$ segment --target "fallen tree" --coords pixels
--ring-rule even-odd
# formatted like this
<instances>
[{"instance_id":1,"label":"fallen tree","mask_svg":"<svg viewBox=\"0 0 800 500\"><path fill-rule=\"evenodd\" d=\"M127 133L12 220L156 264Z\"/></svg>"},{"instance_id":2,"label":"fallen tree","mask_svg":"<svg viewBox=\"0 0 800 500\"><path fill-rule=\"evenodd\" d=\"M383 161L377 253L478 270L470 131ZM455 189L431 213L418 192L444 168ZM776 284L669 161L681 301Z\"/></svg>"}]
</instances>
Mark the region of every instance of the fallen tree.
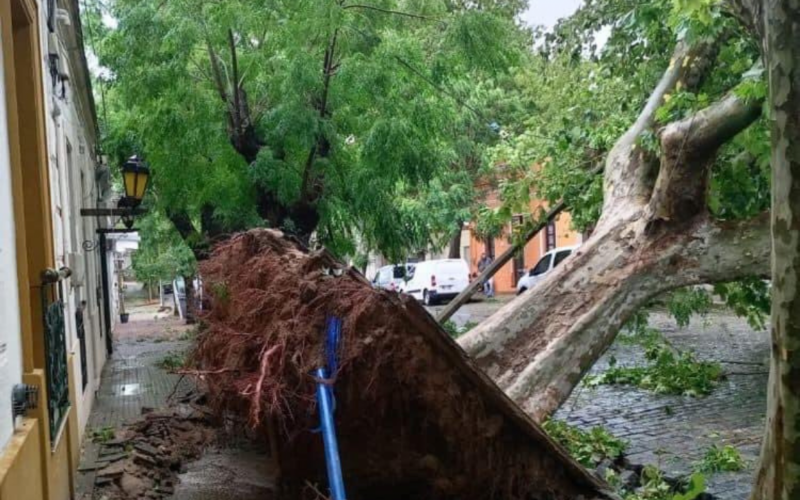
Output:
<instances>
[{"instance_id":1,"label":"fallen tree","mask_svg":"<svg viewBox=\"0 0 800 500\"><path fill-rule=\"evenodd\" d=\"M314 398L316 379L309 374L325 362L324 327L327 315L342 317L344 325L336 375L329 381L336 396L336 426L349 499L524 499L537 500L614 498L605 485L577 464L487 378L414 299L374 289L358 272L344 268L325 252L308 253L300 246L272 230L253 230L219 245L201 266L211 307L193 357L193 372L203 378L208 387L210 405L221 412L247 416L251 426L269 436L279 463L281 487L287 498L318 498L311 489L324 490L325 470L321 436L311 431L318 426Z\"/></svg>"},{"instance_id":2,"label":"fallen tree","mask_svg":"<svg viewBox=\"0 0 800 500\"><path fill-rule=\"evenodd\" d=\"M610 345L622 325L652 298L670 290L695 284L731 281L751 276L769 276L769 216L765 213L748 220L715 221L708 209L709 176L719 149L761 116L762 100L745 98L732 91L704 109L668 124L657 123L657 111L676 89L696 88L715 64L719 41L703 39L691 44L678 42L668 67L638 117L607 155L604 173L602 214L592 235L577 252L534 289L514 300L458 341L476 361L535 420L540 421L557 409L592 365ZM659 142L658 152L641 146L641 136L651 132Z\"/></svg>"}]
</instances>

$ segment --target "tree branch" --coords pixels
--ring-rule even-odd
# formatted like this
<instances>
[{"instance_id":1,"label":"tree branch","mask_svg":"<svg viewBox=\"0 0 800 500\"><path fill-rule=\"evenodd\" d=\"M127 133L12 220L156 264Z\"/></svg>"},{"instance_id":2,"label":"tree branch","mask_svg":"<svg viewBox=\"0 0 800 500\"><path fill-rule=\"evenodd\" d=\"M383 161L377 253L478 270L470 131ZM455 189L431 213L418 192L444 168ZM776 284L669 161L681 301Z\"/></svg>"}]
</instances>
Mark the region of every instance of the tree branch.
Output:
<instances>
[{"instance_id":1,"label":"tree branch","mask_svg":"<svg viewBox=\"0 0 800 500\"><path fill-rule=\"evenodd\" d=\"M577 253L555 270L531 292L516 299L483 323L459 339L459 343L534 420L541 421L556 410L569 396L574 387L613 341L622 325L640 308L653 298L668 291L691 285L733 281L749 277L768 277L770 272L769 213L763 213L751 220L717 221L705 215L696 217L684 230L669 232L656 238L631 236L631 227L624 223L605 235L588 240ZM523 333L519 332L519 321L527 325Z\"/></svg>"},{"instance_id":2,"label":"tree branch","mask_svg":"<svg viewBox=\"0 0 800 500\"><path fill-rule=\"evenodd\" d=\"M700 241L703 245L694 246L691 242L687 244L687 258L690 262L680 279L679 286L728 282L751 277L770 279L771 243L770 212L764 212L753 218L742 220L721 221L706 217L703 223L697 226L690 238Z\"/></svg>"},{"instance_id":3,"label":"tree branch","mask_svg":"<svg viewBox=\"0 0 800 500\"><path fill-rule=\"evenodd\" d=\"M221 71L217 54L214 50L209 37L206 35L206 41L207 49L212 70L213 78L218 94L223 102L228 103L228 97Z\"/></svg>"},{"instance_id":4,"label":"tree branch","mask_svg":"<svg viewBox=\"0 0 800 500\"><path fill-rule=\"evenodd\" d=\"M326 50L324 55L323 68L323 86L322 93L318 107L320 120L324 120L328 112L327 108L330 85L331 78L335 69L335 53L338 36L338 29L336 29ZM329 145L323 132L319 130L315 143L310 150L304 167L300 192L303 199L307 197L313 163L318 153L327 157Z\"/></svg>"},{"instance_id":5,"label":"tree branch","mask_svg":"<svg viewBox=\"0 0 800 500\"><path fill-rule=\"evenodd\" d=\"M752 0L729 0L722 6L735 17L752 33L760 38L763 31L763 15L761 2Z\"/></svg>"},{"instance_id":6,"label":"tree branch","mask_svg":"<svg viewBox=\"0 0 800 500\"><path fill-rule=\"evenodd\" d=\"M232 76L232 90L234 98L234 122L240 127L242 123L240 95L240 91L238 69L238 63L234 35L232 29L228 29L229 44L231 55L233 75Z\"/></svg>"},{"instance_id":7,"label":"tree branch","mask_svg":"<svg viewBox=\"0 0 800 500\"><path fill-rule=\"evenodd\" d=\"M762 100L744 100L732 92L719 101L687 118L667 125L660 133L662 155L658 177L645 216L649 224L659 221L685 221L706 210L708 175L719 148L749 126L761 116Z\"/></svg>"},{"instance_id":8,"label":"tree branch","mask_svg":"<svg viewBox=\"0 0 800 500\"><path fill-rule=\"evenodd\" d=\"M650 154L637 146L638 139L642 133L653 128L657 111L665 101L665 97L674 91L680 83L683 88L692 89L700 85L712 67L725 36L704 40L690 46L683 41L677 43L668 67L634 123L617 142L607 157L604 178L604 205L601 219L597 226L603 226L607 221L626 216L638 210L649 200L659 162Z\"/></svg>"}]
</instances>

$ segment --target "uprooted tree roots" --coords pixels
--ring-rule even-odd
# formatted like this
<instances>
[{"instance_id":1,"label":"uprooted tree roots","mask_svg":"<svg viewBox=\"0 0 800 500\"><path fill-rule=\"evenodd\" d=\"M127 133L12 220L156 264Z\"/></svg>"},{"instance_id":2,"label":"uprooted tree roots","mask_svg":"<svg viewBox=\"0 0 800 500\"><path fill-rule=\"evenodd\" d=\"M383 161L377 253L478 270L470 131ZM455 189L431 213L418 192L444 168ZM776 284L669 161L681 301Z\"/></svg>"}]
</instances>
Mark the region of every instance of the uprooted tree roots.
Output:
<instances>
[{"instance_id":1,"label":"uprooted tree roots","mask_svg":"<svg viewBox=\"0 0 800 500\"><path fill-rule=\"evenodd\" d=\"M415 301L387 292L375 290L359 273L345 268L325 252L310 253L275 230L253 230L221 243L201 266L209 308L203 319L206 325L191 359L191 369L207 383L210 404L216 411L247 416L251 426L270 438L280 466L280 486L286 498L301 498L309 483L326 492L325 465L315 401L315 379L309 374L323 363L326 316L335 315L343 319L338 371L330 381L336 396L336 424L345 479L349 499L551 499L608 498L607 487L583 470L469 361L463 352Z\"/></svg>"}]
</instances>

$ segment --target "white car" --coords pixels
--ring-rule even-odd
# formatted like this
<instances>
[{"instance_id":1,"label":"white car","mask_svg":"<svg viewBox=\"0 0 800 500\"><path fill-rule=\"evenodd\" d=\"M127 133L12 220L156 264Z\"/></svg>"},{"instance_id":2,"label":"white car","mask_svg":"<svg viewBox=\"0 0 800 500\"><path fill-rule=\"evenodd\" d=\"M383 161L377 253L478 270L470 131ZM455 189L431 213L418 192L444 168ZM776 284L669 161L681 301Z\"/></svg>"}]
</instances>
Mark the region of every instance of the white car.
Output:
<instances>
[{"instance_id":1,"label":"white car","mask_svg":"<svg viewBox=\"0 0 800 500\"><path fill-rule=\"evenodd\" d=\"M421 301L426 305L432 305L442 300L454 298L469 286L469 267L465 261L460 259L443 259L425 261L407 265L409 276L402 286L401 291Z\"/></svg>"},{"instance_id":2,"label":"white car","mask_svg":"<svg viewBox=\"0 0 800 500\"><path fill-rule=\"evenodd\" d=\"M574 246L570 247L563 247L554 249L547 252L529 272L519 279L517 286L517 294L520 294L532 288L548 274L553 269L574 252L579 246Z\"/></svg>"},{"instance_id":3,"label":"white car","mask_svg":"<svg viewBox=\"0 0 800 500\"><path fill-rule=\"evenodd\" d=\"M379 268L372 282L373 286L377 288L393 291L398 291L403 283L404 279L407 275L407 271L408 265L403 265L390 265Z\"/></svg>"}]
</instances>

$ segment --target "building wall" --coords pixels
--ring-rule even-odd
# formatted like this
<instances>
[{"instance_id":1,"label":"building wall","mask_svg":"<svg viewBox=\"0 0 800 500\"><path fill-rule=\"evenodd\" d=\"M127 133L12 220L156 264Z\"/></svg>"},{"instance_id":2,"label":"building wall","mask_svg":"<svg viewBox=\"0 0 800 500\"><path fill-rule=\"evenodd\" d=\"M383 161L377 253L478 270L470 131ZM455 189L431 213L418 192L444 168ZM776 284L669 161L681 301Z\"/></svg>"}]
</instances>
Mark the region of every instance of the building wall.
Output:
<instances>
[{"instance_id":1,"label":"building wall","mask_svg":"<svg viewBox=\"0 0 800 500\"><path fill-rule=\"evenodd\" d=\"M0 499L53 500L66 500L72 497L75 460L70 457L68 450L71 435L69 425L74 419L74 413L68 415L64 429L57 441L51 444L46 406L47 399L45 365L44 330L41 297L40 272L54 266L49 175L47 164L43 80L40 62L42 58L40 31L40 14L43 8L37 0L11 0L0 2L0 32L2 41L4 100L7 130L0 137L7 140L10 162L0 159L4 167L11 166L11 197L13 208L19 328L9 334L21 340L21 352L15 356L21 367L22 382L37 387L40 394L40 407L29 411L20 426L0 451ZM1 394L0 399L10 398L10 394Z\"/></svg>"},{"instance_id":2,"label":"building wall","mask_svg":"<svg viewBox=\"0 0 800 500\"><path fill-rule=\"evenodd\" d=\"M571 215L565 212L559 215L555 220L556 238L556 247L573 246L582 242L582 235L571 228ZM524 270L530 270L547 251L545 231L542 230L524 246L523 257L519 263ZM517 281L515 270L515 261L506 264L495 274L493 283L496 293L515 293ZM483 252L490 254L489 245L470 231L469 252L469 260L471 271L476 274L478 273L477 266ZM494 256L498 256L511 247L512 243L510 237L513 222L509 221L502 235L493 239L494 249ZM530 205L531 213L536 213L541 209L546 209L545 205L537 200L532 200ZM487 206L492 207L498 206L499 202L495 196L491 195L486 198Z\"/></svg>"},{"instance_id":3,"label":"building wall","mask_svg":"<svg viewBox=\"0 0 800 500\"><path fill-rule=\"evenodd\" d=\"M12 0L0 2L0 28L3 62L0 77L4 97L0 111L0 314L4 328L0 330L0 344L11 346L0 352L0 500L68 500L74 497L76 473L82 434L106 352L97 335L101 334L98 293L99 279L97 256L82 252L83 240L93 240L98 221L81 219L79 212L82 207L95 207L105 189L95 182L97 161L94 156L96 123L79 30L78 0L59 0L56 5L64 8L70 23L56 21L57 37L49 37L48 3L43 0ZM55 439L51 441L47 405L47 386L40 276L43 269L64 266L83 271L61 285L65 307L67 359L71 407ZM15 433L10 434L9 386L19 381L40 388L40 406L28 413ZM75 313L81 299L89 302L85 314L87 341L96 343L86 351L89 383L84 391ZM62 69L70 76L65 98L59 96L50 75L49 53L58 54L64 62Z\"/></svg>"},{"instance_id":4,"label":"building wall","mask_svg":"<svg viewBox=\"0 0 800 500\"><path fill-rule=\"evenodd\" d=\"M6 98L0 98L0 316L2 323L0 330L0 451L8 444L13 434L13 423L11 418L10 395L13 386L21 382L23 369L22 364L22 344L15 241L15 228L11 172L11 161L9 147L9 134ZM6 96L5 77L2 58L4 54L0 50L0 95ZM0 31L10 28L0 24Z\"/></svg>"},{"instance_id":5,"label":"building wall","mask_svg":"<svg viewBox=\"0 0 800 500\"><path fill-rule=\"evenodd\" d=\"M96 250L84 250L83 242L96 242L98 219L81 217L80 208L97 208L100 190L96 182L99 159L95 157L96 145L96 122L83 53L81 43L77 5L75 0L58 2L63 8L55 23L55 40L48 35L47 9L39 10L42 44L48 54L58 54L61 67L69 77L65 85L51 79L49 58L42 59L43 66L48 156L50 174L54 248L57 267L66 266L73 270L73 275L65 282L65 316L67 347L74 360L73 371L75 375L70 382L76 388L74 402L77 412L79 436L83 435L106 356L106 349L99 322L101 303L97 296L97 290L100 285L100 276ZM87 302L84 312L84 349L79 338L76 314L83 300ZM84 361L88 367L85 385L81 368Z\"/></svg>"}]
</instances>

